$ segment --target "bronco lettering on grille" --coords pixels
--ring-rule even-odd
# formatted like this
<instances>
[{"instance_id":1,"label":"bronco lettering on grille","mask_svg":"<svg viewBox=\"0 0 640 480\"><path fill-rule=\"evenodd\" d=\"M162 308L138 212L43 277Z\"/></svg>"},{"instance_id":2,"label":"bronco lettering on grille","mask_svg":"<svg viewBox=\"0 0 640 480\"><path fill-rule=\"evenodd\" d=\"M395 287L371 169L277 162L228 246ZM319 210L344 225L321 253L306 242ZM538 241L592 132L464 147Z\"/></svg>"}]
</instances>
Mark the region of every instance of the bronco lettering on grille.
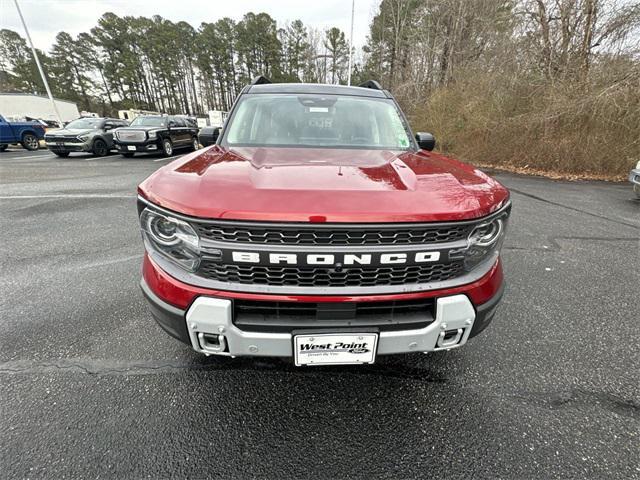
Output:
<instances>
[{"instance_id":1,"label":"bronco lettering on grille","mask_svg":"<svg viewBox=\"0 0 640 480\"><path fill-rule=\"evenodd\" d=\"M274 265L333 265L337 266L358 265L385 265L408 264L419 264L441 261L441 251L426 251L406 253L367 253L345 254L331 253L309 254L232 251L230 260L235 263L265 264Z\"/></svg>"}]
</instances>

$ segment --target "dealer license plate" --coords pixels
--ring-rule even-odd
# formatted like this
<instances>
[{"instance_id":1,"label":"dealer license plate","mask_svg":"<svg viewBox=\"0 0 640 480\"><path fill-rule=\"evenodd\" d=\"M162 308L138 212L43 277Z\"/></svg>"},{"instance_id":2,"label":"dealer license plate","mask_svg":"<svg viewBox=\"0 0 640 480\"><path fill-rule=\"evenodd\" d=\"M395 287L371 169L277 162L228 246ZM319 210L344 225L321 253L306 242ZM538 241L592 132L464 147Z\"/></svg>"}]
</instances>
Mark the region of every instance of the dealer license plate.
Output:
<instances>
[{"instance_id":1,"label":"dealer license plate","mask_svg":"<svg viewBox=\"0 0 640 480\"><path fill-rule=\"evenodd\" d=\"M293 340L294 354L294 361L297 366L312 365L329 365L362 364L374 363L377 349L378 333L335 333L322 333L309 335L295 335Z\"/></svg>"},{"instance_id":2,"label":"dealer license plate","mask_svg":"<svg viewBox=\"0 0 640 480\"><path fill-rule=\"evenodd\" d=\"M131 151L136 151L136 146L129 145L128 147L127 145L128 150Z\"/></svg>"}]
</instances>

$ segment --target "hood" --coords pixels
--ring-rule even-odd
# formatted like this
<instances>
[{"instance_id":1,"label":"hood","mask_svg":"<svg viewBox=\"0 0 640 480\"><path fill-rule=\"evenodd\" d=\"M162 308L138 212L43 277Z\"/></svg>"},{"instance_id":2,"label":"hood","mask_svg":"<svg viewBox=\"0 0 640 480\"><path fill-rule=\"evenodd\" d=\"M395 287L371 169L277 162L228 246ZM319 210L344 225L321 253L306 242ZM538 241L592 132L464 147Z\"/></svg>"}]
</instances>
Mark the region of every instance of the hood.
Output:
<instances>
[{"instance_id":1,"label":"hood","mask_svg":"<svg viewBox=\"0 0 640 480\"><path fill-rule=\"evenodd\" d=\"M158 170L140 185L139 193L150 201L165 208L188 215L207 218L266 221L335 222L422 222L473 219L487 215L498 209L509 197L508 191L496 181L471 166L435 153L379 150L306 148L238 148L230 149L214 146L206 150L194 152Z\"/></svg>"},{"instance_id":2,"label":"hood","mask_svg":"<svg viewBox=\"0 0 640 480\"><path fill-rule=\"evenodd\" d=\"M95 134L101 131L98 129L56 129L54 130L50 130L47 132L47 136L74 136L90 134Z\"/></svg>"}]
</instances>

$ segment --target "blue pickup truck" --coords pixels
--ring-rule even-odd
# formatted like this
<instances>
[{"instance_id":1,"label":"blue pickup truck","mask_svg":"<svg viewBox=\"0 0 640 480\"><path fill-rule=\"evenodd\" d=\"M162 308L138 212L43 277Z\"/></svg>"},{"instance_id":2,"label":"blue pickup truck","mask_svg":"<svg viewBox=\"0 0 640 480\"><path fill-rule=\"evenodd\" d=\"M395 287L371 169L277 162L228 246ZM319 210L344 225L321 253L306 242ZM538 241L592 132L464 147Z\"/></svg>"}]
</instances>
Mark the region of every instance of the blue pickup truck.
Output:
<instances>
[{"instance_id":1,"label":"blue pickup truck","mask_svg":"<svg viewBox=\"0 0 640 480\"><path fill-rule=\"evenodd\" d=\"M26 150L37 150L39 147L39 141L44 138L45 130L44 126L36 122L9 122L0 114L0 152L6 150L9 144L21 144Z\"/></svg>"}]
</instances>

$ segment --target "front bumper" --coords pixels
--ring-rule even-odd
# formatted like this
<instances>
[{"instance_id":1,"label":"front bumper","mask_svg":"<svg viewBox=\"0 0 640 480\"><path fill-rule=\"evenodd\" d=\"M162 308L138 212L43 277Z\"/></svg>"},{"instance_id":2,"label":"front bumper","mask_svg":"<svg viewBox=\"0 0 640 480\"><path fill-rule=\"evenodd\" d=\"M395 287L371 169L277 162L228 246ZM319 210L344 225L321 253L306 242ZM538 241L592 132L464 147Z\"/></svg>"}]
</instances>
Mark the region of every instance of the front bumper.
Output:
<instances>
[{"instance_id":1,"label":"front bumper","mask_svg":"<svg viewBox=\"0 0 640 480\"><path fill-rule=\"evenodd\" d=\"M50 151L57 152L65 153L68 152L87 152L91 151L91 144L86 142L57 142L54 141L50 142L45 142L45 144Z\"/></svg>"},{"instance_id":2,"label":"front bumper","mask_svg":"<svg viewBox=\"0 0 640 480\"><path fill-rule=\"evenodd\" d=\"M240 329L233 323L232 300L218 297L206 296L198 296L185 311L165 302L154 293L143 278L141 288L150 306L152 315L156 321L167 333L190 345L195 350L202 353L232 356L265 356L292 357L292 333L253 332ZM378 355L445 350L462 346L472 337L484 330L492 320L503 292L503 285L491 299L475 308L467 295L461 294L437 297L435 319L424 328L408 330L384 331L379 332ZM215 344L205 340L212 337L218 339Z\"/></svg>"},{"instance_id":3,"label":"front bumper","mask_svg":"<svg viewBox=\"0 0 640 480\"><path fill-rule=\"evenodd\" d=\"M629 181L635 185L640 185L640 169L632 169L629 175Z\"/></svg>"},{"instance_id":4,"label":"front bumper","mask_svg":"<svg viewBox=\"0 0 640 480\"><path fill-rule=\"evenodd\" d=\"M159 150L158 140L150 140L145 142L123 142L119 141L115 142L115 146L120 153L150 152L154 152Z\"/></svg>"}]
</instances>

